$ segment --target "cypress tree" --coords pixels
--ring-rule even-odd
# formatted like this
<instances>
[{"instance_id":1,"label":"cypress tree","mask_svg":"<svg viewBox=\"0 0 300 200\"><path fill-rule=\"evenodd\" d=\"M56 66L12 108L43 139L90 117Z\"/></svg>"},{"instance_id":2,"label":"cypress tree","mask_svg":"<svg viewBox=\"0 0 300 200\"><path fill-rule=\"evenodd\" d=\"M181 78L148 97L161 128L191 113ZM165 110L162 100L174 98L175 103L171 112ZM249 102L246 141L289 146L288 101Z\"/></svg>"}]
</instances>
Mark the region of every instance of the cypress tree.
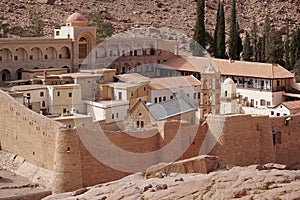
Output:
<instances>
[{"instance_id":1,"label":"cypress tree","mask_svg":"<svg viewBox=\"0 0 300 200\"><path fill-rule=\"evenodd\" d=\"M242 40L239 33L240 28L239 27L239 23L237 23L237 29L236 27L237 32L237 36L236 34L237 40L237 59L240 59L240 55L243 50L243 47Z\"/></svg>"},{"instance_id":2,"label":"cypress tree","mask_svg":"<svg viewBox=\"0 0 300 200\"><path fill-rule=\"evenodd\" d=\"M206 39L206 34L204 22L204 16L205 0L198 0L197 3L197 15L195 29L192 43L190 45L192 51L194 56L200 56L204 53L202 52L201 51L202 47L205 49L206 42L205 37Z\"/></svg>"},{"instance_id":3,"label":"cypress tree","mask_svg":"<svg viewBox=\"0 0 300 200\"><path fill-rule=\"evenodd\" d=\"M251 41L253 49L253 57L254 55L253 61L258 61L258 50L257 46L258 42L257 33L258 28L257 30L257 25L255 17L254 16L252 22L251 37Z\"/></svg>"},{"instance_id":4,"label":"cypress tree","mask_svg":"<svg viewBox=\"0 0 300 200\"><path fill-rule=\"evenodd\" d=\"M300 45L300 29L298 28L297 30L293 32L293 34L290 45L290 63L289 61L290 67L293 69L294 68L296 63L299 59L300 51L299 47Z\"/></svg>"},{"instance_id":5,"label":"cypress tree","mask_svg":"<svg viewBox=\"0 0 300 200\"><path fill-rule=\"evenodd\" d=\"M250 37L249 33L246 30L246 36L244 40L243 47L243 60L248 61L250 61L252 56L252 48L251 44Z\"/></svg>"},{"instance_id":6,"label":"cypress tree","mask_svg":"<svg viewBox=\"0 0 300 200\"><path fill-rule=\"evenodd\" d=\"M274 29L271 29L269 36L267 39L267 48L265 49L266 61L266 62L271 63L281 63L284 53L284 46L280 32L273 28Z\"/></svg>"},{"instance_id":7,"label":"cypress tree","mask_svg":"<svg viewBox=\"0 0 300 200\"><path fill-rule=\"evenodd\" d=\"M263 49L263 61L266 61L266 50L268 47L268 38L270 31L270 22L269 13L267 13L264 24L263 33L263 46L264 44Z\"/></svg>"},{"instance_id":8,"label":"cypress tree","mask_svg":"<svg viewBox=\"0 0 300 200\"><path fill-rule=\"evenodd\" d=\"M229 42L229 56L231 59L238 60L239 58L239 49L240 51L239 43L239 39L238 26L236 18L236 5L235 0L231 0L231 14L230 25Z\"/></svg>"},{"instance_id":9,"label":"cypress tree","mask_svg":"<svg viewBox=\"0 0 300 200\"><path fill-rule=\"evenodd\" d=\"M284 45L285 57L285 68L289 70L291 70L290 65L290 58L289 53L290 47L289 32L289 24L287 24L286 27L286 32Z\"/></svg>"},{"instance_id":10,"label":"cypress tree","mask_svg":"<svg viewBox=\"0 0 300 200\"><path fill-rule=\"evenodd\" d=\"M264 60L264 42L263 37L259 37L257 47L257 51L258 49L257 54L257 61L259 62L263 62Z\"/></svg>"},{"instance_id":11,"label":"cypress tree","mask_svg":"<svg viewBox=\"0 0 300 200\"><path fill-rule=\"evenodd\" d=\"M224 58L226 57L225 50L226 52L225 37L225 25L224 8L224 4L219 1L218 0L218 4L217 19L216 26L214 34L214 54L216 58Z\"/></svg>"}]
</instances>

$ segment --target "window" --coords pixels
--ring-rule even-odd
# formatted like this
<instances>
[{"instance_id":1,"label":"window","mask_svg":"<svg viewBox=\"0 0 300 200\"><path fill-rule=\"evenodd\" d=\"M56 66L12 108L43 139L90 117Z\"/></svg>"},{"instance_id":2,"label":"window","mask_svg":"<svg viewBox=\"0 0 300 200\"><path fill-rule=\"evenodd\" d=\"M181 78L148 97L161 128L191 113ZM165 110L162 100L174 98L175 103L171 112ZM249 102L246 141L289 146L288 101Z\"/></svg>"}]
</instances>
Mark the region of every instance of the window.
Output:
<instances>
[{"instance_id":1,"label":"window","mask_svg":"<svg viewBox=\"0 0 300 200\"><path fill-rule=\"evenodd\" d=\"M274 115L274 111L271 111L271 115Z\"/></svg>"},{"instance_id":2,"label":"window","mask_svg":"<svg viewBox=\"0 0 300 200\"><path fill-rule=\"evenodd\" d=\"M63 113L66 113L66 108L63 108Z\"/></svg>"},{"instance_id":3,"label":"window","mask_svg":"<svg viewBox=\"0 0 300 200\"><path fill-rule=\"evenodd\" d=\"M163 101L162 100L161 96L160 98L159 96L159 102Z\"/></svg>"},{"instance_id":4,"label":"window","mask_svg":"<svg viewBox=\"0 0 300 200\"><path fill-rule=\"evenodd\" d=\"M141 128L144 128L144 121L141 121Z\"/></svg>"},{"instance_id":5,"label":"window","mask_svg":"<svg viewBox=\"0 0 300 200\"><path fill-rule=\"evenodd\" d=\"M134 94L132 90L131 92L131 96L135 95Z\"/></svg>"},{"instance_id":6,"label":"window","mask_svg":"<svg viewBox=\"0 0 300 200\"><path fill-rule=\"evenodd\" d=\"M267 106L270 106L271 105L269 100L268 102L267 100Z\"/></svg>"},{"instance_id":7,"label":"window","mask_svg":"<svg viewBox=\"0 0 300 200\"><path fill-rule=\"evenodd\" d=\"M44 59L47 60L48 59L48 55L44 55Z\"/></svg>"},{"instance_id":8,"label":"window","mask_svg":"<svg viewBox=\"0 0 300 200\"><path fill-rule=\"evenodd\" d=\"M277 116L280 116L280 113L277 113Z\"/></svg>"},{"instance_id":9,"label":"window","mask_svg":"<svg viewBox=\"0 0 300 200\"><path fill-rule=\"evenodd\" d=\"M260 105L263 106L265 106L266 102L264 99L261 99L260 101Z\"/></svg>"},{"instance_id":10,"label":"window","mask_svg":"<svg viewBox=\"0 0 300 200\"><path fill-rule=\"evenodd\" d=\"M120 117L119 116L119 113L116 113L116 118Z\"/></svg>"},{"instance_id":11,"label":"window","mask_svg":"<svg viewBox=\"0 0 300 200\"><path fill-rule=\"evenodd\" d=\"M138 121L136 123L138 129L140 126L140 122Z\"/></svg>"},{"instance_id":12,"label":"window","mask_svg":"<svg viewBox=\"0 0 300 200\"><path fill-rule=\"evenodd\" d=\"M60 34L60 32L58 31L56 31L56 36L59 36Z\"/></svg>"},{"instance_id":13,"label":"window","mask_svg":"<svg viewBox=\"0 0 300 200\"><path fill-rule=\"evenodd\" d=\"M18 60L18 56L14 56L14 60Z\"/></svg>"},{"instance_id":14,"label":"window","mask_svg":"<svg viewBox=\"0 0 300 200\"><path fill-rule=\"evenodd\" d=\"M59 59L62 59L62 54L59 54Z\"/></svg>"},{"instance_id":15,"label":"window","mask_svg":"<svg viewBox=\"0 0 300 200\"><path fill-rule=\"evenodd\" d=\"M173 99L173 95L171 95L170 97L171 101Z\"/></svg>"},{"instance_id":16,"label":"window","mask_svg":"<svg viewBox=\"0 0 300 200\"><path fill-rule=\"evenodd\" d=\"M157 103L157 97L154 98L154 103Z\"/></svg>"},{"instance_id":17,"label":"window","mask_svg":"<svg viewBox=\"0 0 300 200\"><path fill-rule=\"evenodd\" d=\"M112 114L112 119L114 119L114 114Z\"/></svg>"},{"instance_id":18,"label":"window","mask_svg":"<svg viewBox=\"0 0 300 200\"><path fill-rule=\"evenodd\" d=\"M139 113L139 116L142 116L142 113Z\"/></svg>"},{"instance_id":19,"label":"window","mask_svg":"<svg viewBox=\"0 0 300 200\"><path fill-rule=\"evenodd\" d=\"M144 91L146 91L146 87L144 87Z\"/></svg>"},{"instance_id":20,"label":"window","mask_svg":"<svg viewBox=\"0 0 300 200\"><path fill-rule=\"evenodd\" d=\"M72 97L72 93L69 93L69 97Z\"/></svg>"},{"instance_id":21,"label":"window","mask_svg":"<svg viewBox=\"0 0 300 200\"><path fill-rule=\"evenodd\" d=\"M225 96L226 98L228 94L227 93L229 92L225 91Z\"/></svg>"},{"instance_id":22,"label":"window","mask_svg":"<svg viewBox=\"0 0 300 200\"><path fill-rule=\"evenodd\" d=\"M197 95L197 93L194 93L194 99L196 99Z\"/></svg>"},{"instance_id":23,"label":"window","mask_svg":"<svg viewBox=\"0 0 300 200\"><path fill-rule=\"evenodd\" d=\"M118 95L119 98L117 99L122 100L122 92L119 92Z\"/></svg>"},{"instance_id":24,"label":"window","mask_svg":"<svg viewBox=\"0 0 300 200\"><path fill-rule=\"evenodd\" d=\"M281 86L280 85L280 80L277 80L277 87Z\"/></svg>"},{"instance_id":25,"label":"window","mask_svg":"<svg viewBox=\"0 0 300 200\"><path fill-rule=\"evenodd\" d=\"M58 96L60 96L60 92L58 90L57 95Z\"/></svg>"},{"instance_id":26,"label":"window","mask_svg":"<svg viewBox=\"0 0 300 200\"><path fill-rule=\"evenodd\" d=\"M198 99L200 99L200 91L198 94Z\"/></svg>"},{"instance_id":27,"label":"window","mask_svg":"<svg viewBox=\"0 0 300 200\"><path fill-rule=\"evenodd\" d=\"M27 93L27 97L30 97L32 95L29 93Z\"/></svg>"},{"instance_id":28,"label":"window","mask_svg":"<svg viewBox=\"0 0 300 200\"><path fill-rule=\"evenodd\" d=\"M40 97L43 97L44 96L44 92L40 92Z\"/></svg>"},{"instance_id":29,"label":"window","mask_svg":"<svg viewBox=\"0 0 300 200\"><path fill-rule=\"evenodd\" d=\"M2 56L0 56L0 61L2 61Z\"/></svg>"},{"instance_id":30,"label":"window","mask_svg":"<svg viewBox=\"0 0 300 200\"><path fill-rule=\"evenodd\" d=\"M272 130L273 140L273 145L280 144L281 144L281 132L279 132Z\"/></svg>"},{"instance_id":31,"label":"window","mask_svg":"<svg viewBox=\"0 0 300 200\"><path fill-rule=\"evenodd\" d=\"M164 96L163 99L163 101L166 101L166 96Z\"/></svg>"},{"instance_id":32,"label":"window","mask_svg":"<svg viewBox=\"0 0 300 200\"><path fill-rule=\"evenodd\" d=\"M33 56L31 54L29 58L31 60L33 60Z\"/></svg>"}]
</instances>

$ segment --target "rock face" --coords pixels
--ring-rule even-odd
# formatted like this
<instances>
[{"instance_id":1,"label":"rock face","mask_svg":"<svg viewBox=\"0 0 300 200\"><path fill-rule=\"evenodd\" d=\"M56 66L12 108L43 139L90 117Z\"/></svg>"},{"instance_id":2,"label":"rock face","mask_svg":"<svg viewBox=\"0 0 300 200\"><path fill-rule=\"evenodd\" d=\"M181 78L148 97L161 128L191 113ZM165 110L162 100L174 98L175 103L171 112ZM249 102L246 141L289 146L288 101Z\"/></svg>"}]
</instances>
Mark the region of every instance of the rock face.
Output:
<instances>
[{"instance_id":1,"label":"rock face","mask_svg":"<svg viewBox=\"0 0 300 200\"><path fill-rule=\"evenodd\" d=\"M90 188L83 194L75 196L77 200L90 199L147 199L151 200L162 199L198 199L209 200L213 199L224 200L239 198L245 200L252 200L264 199L271 200L275 199L290 200L300 199L300 170L285 170L283 165L273 164L265 165L254 165L246 167L234 167L227 170L225 169L204 174L195 173L189 174L170 173L170 174L160 178L145 179L142 173L138 173L110 183L100 184ZM75 199L71 192L46 197L44 200L60 200L64 199L68 200Z\"/></svg>"},{"instance_id":2,"label":"rock face","mask_svg":"<svg viewBox=\"0 0 300 200\"><path fill-rule=\"evenodd\" d=\"M161 178L172 173L186 174L189 173L207 173L217 170L220 165L219 160L216 156L202 155L204 156L200 156L172 163L167 164L161 163L153 166L147 169L145 174L145 178L154 178L156 177Z\"/></svg>"},{"instance_id":3,"label":"rock face","mask_svg":"<svg viewBox=\"0 0 300 200\"><path fill-rule=\"evenodd\" d=\"M2 0L0 3L0 12L1 20L6 21L10 24L12 29L21 29L29 26L29 10L35 10L41 12L46 26L45 34L52 35L55 23L64 24L68 16L76 11L84 14L98 10L105 16L106 20L112 22L117 32L122 32L133 28L146 27L168 27L173 28L182 32L190 37L193 33L196 16L196 0L157 0L153 1L143 0L139 1L131 0L93 0L89 1L81 0L68 1L64 0L8 0ZM265 16L267 11L270 13L270 20L275 28L276 27L284 32L286 24L290 22L290 31L300 25L300 15L298 1L286 0L260 1L262 0L237 0L237 11L238 19L241 30L250 30L252 17L255 16L260 30L262 29ZM205 21L206 29L212 34L215 27L218 0L206 1L206 10ZM229 29L230 9L230 0L224 0L225 8L226 27L227 33Z\"/></svg>"}]
</instances>

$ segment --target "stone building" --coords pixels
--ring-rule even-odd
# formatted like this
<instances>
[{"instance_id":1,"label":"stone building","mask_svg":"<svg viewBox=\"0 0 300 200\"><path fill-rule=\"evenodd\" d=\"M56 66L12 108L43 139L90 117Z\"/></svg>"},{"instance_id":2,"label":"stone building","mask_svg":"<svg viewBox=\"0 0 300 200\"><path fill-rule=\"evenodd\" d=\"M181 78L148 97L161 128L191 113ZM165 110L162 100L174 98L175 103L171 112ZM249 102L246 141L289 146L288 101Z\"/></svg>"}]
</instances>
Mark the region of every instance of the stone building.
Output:
<instances>
[{"instance_id":1,"label":"stone building","mask_svg":"<svg viewBox=\"0 0 300 200\"><path fill-rule=\"evenodd\" d=\"M102 41L96 41L96 27L88 26L88 22L85 17L78 13L74 13L67 18L66 25L54 30L54 37L28 38L0 38L0 81L21 80L23 70L51 68L64 68L71 72L76 72L80 69L97 69L108 68L115 69L118 74L126 73L130 71L134 72L139 72L149 74L160 74L152 67L156 64L165 62L177 53L177 43L173 42L167 42L159 39L147 38L112 38ZM143 65L150 64L147 66Z\"/></svg>"}]
</instances>

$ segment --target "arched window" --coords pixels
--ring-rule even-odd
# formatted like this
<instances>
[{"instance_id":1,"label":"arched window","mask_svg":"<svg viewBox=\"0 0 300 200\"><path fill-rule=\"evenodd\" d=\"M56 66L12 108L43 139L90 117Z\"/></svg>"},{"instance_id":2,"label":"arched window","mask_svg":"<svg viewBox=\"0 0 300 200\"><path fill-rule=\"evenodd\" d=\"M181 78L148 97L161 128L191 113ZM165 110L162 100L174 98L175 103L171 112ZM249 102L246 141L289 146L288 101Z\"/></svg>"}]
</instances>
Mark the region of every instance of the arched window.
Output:
<instances>
[{"instance_id":1,"label":"arched window","mask_svg":"<svg viewBox=\"0 0 300 200\"><path fill-rule=\"evenodd\" d=\"M140 122L139 121L135 122L137 123L137 128L141 127L140 126Z\"/></svg>"}]
</instances>

